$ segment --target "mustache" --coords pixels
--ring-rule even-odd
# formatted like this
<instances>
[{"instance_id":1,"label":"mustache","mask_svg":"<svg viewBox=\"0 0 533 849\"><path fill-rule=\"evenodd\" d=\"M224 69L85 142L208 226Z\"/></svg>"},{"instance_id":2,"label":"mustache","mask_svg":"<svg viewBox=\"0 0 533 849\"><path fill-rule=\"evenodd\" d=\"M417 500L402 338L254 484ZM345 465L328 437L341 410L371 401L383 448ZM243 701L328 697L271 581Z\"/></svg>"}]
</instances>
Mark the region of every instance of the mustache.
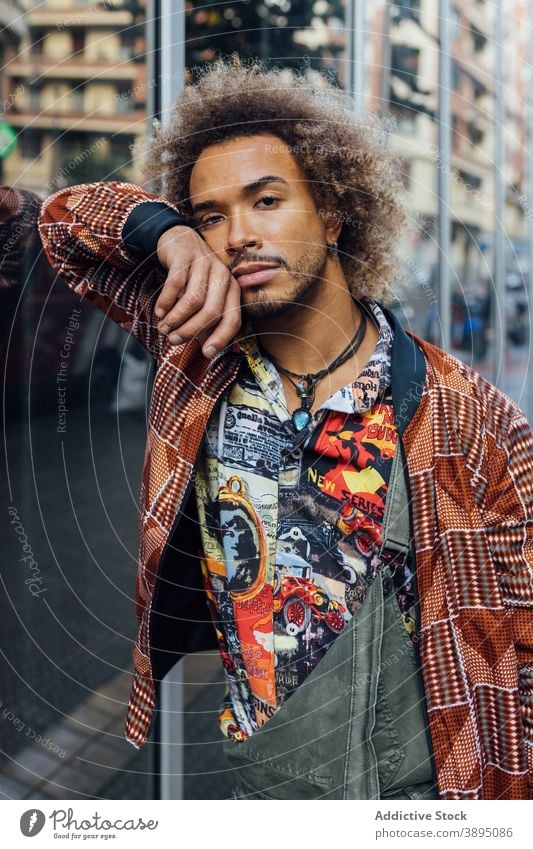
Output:
<instances>
[{"instance_id":1,"label":"mustache","mask_svg":"<svg viewBox=\"0 0 533 849\"><path fill-rule=\"evenodd\" d=\"M231 272L241 263L251 264L252 263L275 263L285 267L287 270L289 267L287 262L281 255L270 255L254 254L247 252L238 256L230 263L228 267Z\"/></svg>"}]
</instances>

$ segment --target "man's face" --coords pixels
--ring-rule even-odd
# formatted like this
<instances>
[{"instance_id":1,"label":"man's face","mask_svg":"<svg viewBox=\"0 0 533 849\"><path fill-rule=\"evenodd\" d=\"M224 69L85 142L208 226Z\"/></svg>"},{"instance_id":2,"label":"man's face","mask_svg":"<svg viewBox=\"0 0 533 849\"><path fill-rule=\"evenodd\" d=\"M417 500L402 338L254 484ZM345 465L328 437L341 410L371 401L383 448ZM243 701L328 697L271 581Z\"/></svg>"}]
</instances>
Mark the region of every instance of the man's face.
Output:
<instances>
[{"instance_id":1,"label":"man's face","mask_svg":"<svg viewBox=\"0 0 533 849\"><path fill-rule=\"evenodd\" d=\"M205 241L215 254L228 266L241 285L241 303L243 311L251 317L265 318L283 314L298 304L308 303L316 287L325 285L328 259L326 247L328 220L319 213L304 174L286 144L278 137L266 134L234 139L204 149L193 167L190 182L191 201L195 220Z\"/></svg>"}]
</instances>

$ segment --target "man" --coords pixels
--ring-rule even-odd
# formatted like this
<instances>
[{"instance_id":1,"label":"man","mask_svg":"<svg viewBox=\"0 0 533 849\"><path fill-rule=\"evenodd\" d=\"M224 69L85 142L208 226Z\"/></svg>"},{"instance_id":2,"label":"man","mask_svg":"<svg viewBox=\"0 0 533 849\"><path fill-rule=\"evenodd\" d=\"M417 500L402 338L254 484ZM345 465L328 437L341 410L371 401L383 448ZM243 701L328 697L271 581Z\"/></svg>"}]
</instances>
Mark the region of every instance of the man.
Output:
<instances>
[{"instance_id":1,"label":"man","mask_svg":"<svg viewBox=\"0 0 533 849\"><path fill-rule=\"evenodd\" d=\"M228 758L238 777L238 798L531 798L533 782L533 641L532 434L522 413L511 400L454 357L405 332L387 305L397 267L396 250L405 220L394 160L378 120L355 118L343 94L325 86L315 91L303 77L238 64L219 62L181 95L172 123L149 146L146 173L161 191L156 196L128 183L91 184L60 191L45 203L39 229L48 257L67 282L142 342L156 359L141 503L137 596L140 624L126 734L135 746L146 742L156 706L156 684L182 653L214 647L215 634L228 682L220 719ZM216 628L206 621L206 599Z\"/></svg>"}]
</instances>

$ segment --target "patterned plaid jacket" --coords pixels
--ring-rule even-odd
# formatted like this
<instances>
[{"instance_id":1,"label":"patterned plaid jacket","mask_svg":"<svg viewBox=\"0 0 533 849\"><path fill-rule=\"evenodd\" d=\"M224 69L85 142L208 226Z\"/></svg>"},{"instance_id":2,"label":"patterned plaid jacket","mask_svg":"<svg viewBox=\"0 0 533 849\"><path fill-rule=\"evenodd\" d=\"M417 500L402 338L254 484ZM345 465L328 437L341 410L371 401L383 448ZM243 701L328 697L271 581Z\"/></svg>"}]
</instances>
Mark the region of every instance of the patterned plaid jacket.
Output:
<instances>
[{"instance_id":1,"label":"patterned plaid jacket","mask_svg":"<svg viewBox=\"0 0 533 849\"><path fill-rule=\"evenodd\" d=\"M424 694L440 795L444 799L533 798L533 437L525 417L515 403L459 360L411 334L406 334L390 311L384 310L395 326L392 371L393 403L406 468L417 575L419 607L418 645ZM121 228L134 207L155 198L132 184L96 183L62 190L44 202L39 231L49 260L71 288L88 299L146 346L158 361L150 410L140 509L140 548L136 598L140 627L134 651L134 674L126 726L126 737L138 748L146 742L153 721L159 680L182 653L216 646L200 584L197 546L199 537L191 492L194 470L206 424L222 391L235 379L242 357L235 344L212 361L205 360L196 341L174 346L158 333L152 307L166 273L152 261L142 261L125 247Z\"/></svg>"}]
</instances>

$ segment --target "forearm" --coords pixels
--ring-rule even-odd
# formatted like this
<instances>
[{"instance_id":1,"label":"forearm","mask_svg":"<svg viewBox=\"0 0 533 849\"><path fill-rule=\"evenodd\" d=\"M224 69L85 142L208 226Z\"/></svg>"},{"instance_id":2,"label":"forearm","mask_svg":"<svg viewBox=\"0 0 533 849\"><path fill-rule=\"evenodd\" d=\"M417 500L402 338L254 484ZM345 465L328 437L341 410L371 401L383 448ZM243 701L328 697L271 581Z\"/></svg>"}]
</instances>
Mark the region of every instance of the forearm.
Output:
<instances>
[{"instance_id":1,"label":"forearm","mask_svg":"<svg viewBox=\"0 0 533 849\"><path fill-rule=\"evenodd\" d=\"M41 198L31 191L2 186L0 190L0 289L20 285L25 278L24 269L31 265L34 255L38 251L39 239L36 226L42 202Z\"/></svg>"},{"instance_id":2,"label":"forearm","mask_svg":"<svg viewBox=\"0 0 533 849\"><path fill-rule=\"evenodd\" d=\"M72 289L89 300L151 350L156 341L157 331L153 308L157 293L165 278L165 270L157 263L154 250L149 246L162 228L185 222L175 207L164 199L146 192L139 187L128 183L111 182L86 184L67 188L56 193L44 202L39 221L39 231L48 260L58 273Z\"/></svg>"},{"instance_id":3,"label":"forearm","mask_svg":"<svg viewBox=\"0 0 533 849\"><path fill-rule=\"evenodd\" d=\"M174 207L163 201L155 199L149 201L137 203L125 220L122 230L122 237L127 249L140 258L157 260L157 245L160 237L167 230L177 225L194 226L194 222L187 217L179 214Z\"/></svg>"}]
</instances>

